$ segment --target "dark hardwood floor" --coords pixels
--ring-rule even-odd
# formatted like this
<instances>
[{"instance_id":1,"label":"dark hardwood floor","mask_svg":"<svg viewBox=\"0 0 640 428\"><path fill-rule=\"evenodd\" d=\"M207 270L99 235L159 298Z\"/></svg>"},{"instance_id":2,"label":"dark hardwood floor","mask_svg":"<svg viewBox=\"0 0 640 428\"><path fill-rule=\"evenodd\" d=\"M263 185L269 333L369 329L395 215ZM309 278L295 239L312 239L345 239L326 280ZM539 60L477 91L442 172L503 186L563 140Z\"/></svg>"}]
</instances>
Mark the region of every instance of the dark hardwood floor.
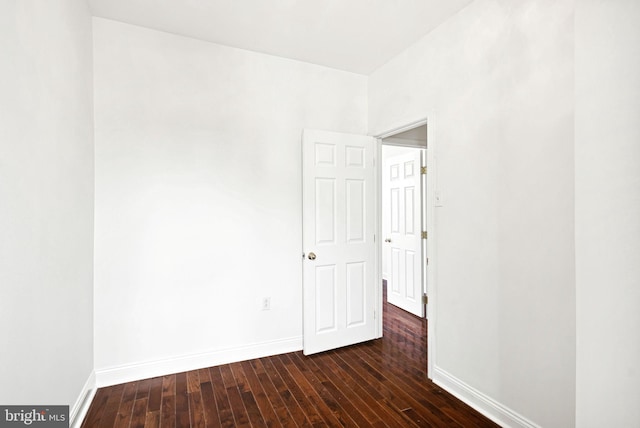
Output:
<instances>
[{"instance_id":1,"label":"dark hardwood floor","mask_svg":"<svg viewBox=\"0 0 640 428\"><path fill-rule=\"evenodd\" d=\"M387 303L384 299L384 338L308 357L297 352L158 377L99 389L96 394L82 426L86 428L101 427L311 427L493 427L497 425L438 387L426 378L426 321L409 314Z\"/></svg>"}]
</instances>

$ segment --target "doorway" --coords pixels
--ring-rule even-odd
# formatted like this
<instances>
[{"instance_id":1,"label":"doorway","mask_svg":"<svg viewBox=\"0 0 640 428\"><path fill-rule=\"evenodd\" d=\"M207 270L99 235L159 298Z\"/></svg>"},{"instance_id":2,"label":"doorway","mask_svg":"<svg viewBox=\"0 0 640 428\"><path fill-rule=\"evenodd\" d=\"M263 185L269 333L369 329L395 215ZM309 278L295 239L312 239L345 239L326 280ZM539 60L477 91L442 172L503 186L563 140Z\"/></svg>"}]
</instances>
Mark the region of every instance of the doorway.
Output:
<instances>
[{"instance_id":1,"label":"doorway","mask_svg":"<svg viewBox=\"0 0 640 428\"><path fill-rule=\"evenodd\" d=\"M423 241L425 228L422 218L424 199L423 170L424 149L382 145L382 239L382 261L383 279L387 281L388 302L418 317L427 317L422 298L426 291L425 280L425 267L423 262L425 250Z\"/></svg>"},{"instance_id":2,"label":"doorway","mask_svg":"<svg viewBox=\"0 0 640 428\"><path fill-rule=\"evenodd\" d=\"M426 237L426 184L427 134L426 123L413 128L402 131L381 139L381 188L382 270L382 278L386 281L388 302L416 316L426 318L427 314L425 302L422 297L426 295Z\"/></svg>"},{"instance_id":3,"label":"doorway","mask_svg":"<svg viewBox=\"0 0 640 428\"><path fill-rule=\"evenodd\" d=\"M383 147L412 147L424 150L424 156L421 160L421 165L426 167L426 173L423 177L422 206L421 219L422 228L421 232L425 232L426 239L422 239L422 260L424 264L421 277L424 293L425 308L424 315L428 319L427 328L427 376L432 379L435 362L435 350L436 346L435 333L437 319L436 315L437 289L436 275L437 265L437 251L435 227L435 205L440 206L437 190L436 143L434 136L434 123L435 115L434 111L429 111L425 118L376 134L378 144L377 151L380 161L377 165L378 187L378 236L382 236L378 243L378 275L380 286L380 302L382 302L383 276L383 252L385 235L383 233L382 191L383 164L382 155ZM379 321L380 337L382 337L382 316Z\"/></svg>"},{"instance_id":4,"label":"doorway","mask_svg":"<svg viewBox=\"0 0 640 428\"><path fill-rule=\"evenodd\" d=\"M428 140L429 150L433 153L432 127L425 119L374 137L325 131L305 129L302 137L303 155L303 348L305 355L381 337L383 333L383 318L382 253L383 244L382 223L382 145L418 147L424 150ZM433 259L435 255L435 244L425 232L433 231L433 204L426 204L426 209L420 209L420 228L415 227L420 234L421 250L414 250L419 265L427 264L426 253ZM435 310L433 303L427 307L428 376L432 377ZM420 277L422 291L427 285L430 296L435 296L434 268L431 264L427 270L424 266L414 277ZM405 175L422 174L421 167L425 162L429 171L433 168L434 156L422 156L420 160L407 168ZM427 178L428 174L423 178L430 201L434 201L435 190L433 180ZM363 258L345 257L345 245L353 250L362 249ZM362 335L350 337L357 329ZM371 274L373 278L368 279L364 273ZM422 203L428 198L421 195ZM420 291L413 294L422 297Z\"/></svg>"}]
</instances>

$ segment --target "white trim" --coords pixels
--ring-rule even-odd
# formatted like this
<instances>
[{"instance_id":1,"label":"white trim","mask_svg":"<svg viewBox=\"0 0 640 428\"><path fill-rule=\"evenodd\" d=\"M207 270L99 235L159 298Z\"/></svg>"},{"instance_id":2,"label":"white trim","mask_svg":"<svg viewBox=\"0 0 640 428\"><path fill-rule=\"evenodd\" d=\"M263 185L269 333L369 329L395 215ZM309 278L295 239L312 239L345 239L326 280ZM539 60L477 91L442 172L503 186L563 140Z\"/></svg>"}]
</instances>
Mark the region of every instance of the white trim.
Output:
<instances>
[{"instance_id":1,"label":"white trim","mask_svg":"<svg viewBox=\"0 0 640 428\"><path fill-rule=\"evenodd\" d=\"M374 228L376 236L376 259L375 263L376 283L375 300L376 298L376 338L383 338L383 301L382 297L383 291L382 282L383 278L382 265L382 248L381 243L383 238L382 229L382 186L382 180L380 172L382 167L382 140L375 137L374 144L374 181L375 185L374 192L375 215Z\"/></svg>"},{"instance_id":2,"label":"white trim","mask_svg":"<svg viewBox=\"0 0 640 428\"><path fill-rule=\"evenodd\" d=\"M427 160L426 164L427 168L426 183L426 228L428 235L426 246L426 255L428 259L426 285L426 292L428 297L427 312L427 374L428 378L432 379L434 375L434 367L436 363L436 336L437 314L437 238L435 212L435 207L437 184L437 175L435 127L435 113L432 111L428 111L428 119L424 119L427 126Z\"/></svg>"},{"instance_id":3,"label":"white trim","mask_svg":"<svg viewBox=\"0 0 640 428\"><path fill-rule=\"evenodd\" d=\"M502 426L506 428L539 428L541 427L523 416L472 387L439 367L435 366L434 372L433 382L490 419Z\"/></svg>"},{"instance_id":4,"label":"white trim","mask_svg":"<svg viewBox=\"0 0 640 428\"><path fill-rule=\"evenodd\" d=\"M428 181L428 174L420 175L420 199L421 203L420 212L421 231L428 231L429 229L427 220L428 204L429 198L427 189ZM420 297L422 300L422 296L427 294L427 283L428 267L427 262L428 258L427 243L428 239L420 242L422 255L424 259L421 264L421 282ZM427 168L428 149L425 147L420 150L420 166L426 168ZM428 320L428 314L426 310L426 306L423 303L422 317Z\"/></svg>"},{"instance_id":5,"label":"white trim","mask_svg":"<svg viewBox=\"0 0 640 428\"><path fill-rule=\"evenodd\" d=\"M98 387L109 386L144 379L235 362L259 358L302 350L302 336L258 343L237 347L218 350L195 354L177 356L164 359L147 361L105 368L96 370L96 383Z\"/></svg>"},{"instance_id":6,"label":"white trim","mask_svg":"<svg viewBox=\"0 0 640 428\"><path fill-rule=\"evenodd\" d=\"M376 135L374 135L375 138L382 139L416 128L423 125L427 124L427 117L425 117L420 119L398 127L390 129L386 131Z\"/></svg>"},{"instance_id":7,"label":"white trim","mask_svg":"<svg viewBox=\"0 0 640 428\"><path fill-rule=\"evenodd\" d=\"M427 271L427 292L429 300L427 307L428 330L427 337L427 378L432 379L434 375L434 367L436 359L435 343L437 316L436 308L437 300L437 277L436 273L437 265L437 254L435 219L434 215L437 168L435 160L436 154L436 145L434 128L435 114L432 110L427 110L427 115L421 119L396 127L375 135L378 140L378 144L381 151L382 139L422 126L427 124L427 193L426 218L428 236L427 243L427 256L429 260ZM377 228L380 238L377 242L380 261L378 268L378 276L380 283L382 278L381 246L382 226L380 222ZM376 171L378 183L381 183L382 170L381 161L377 165ZM378 201L378 218L381 218L381 201ZM380 317L380 328L382 328L382 317Z\"/></svg>"},{"instance_id":8,"label":"white trim","mask_svg":"<svg viewBox=\"0 0 640 428\"><path fill-rule=\"evenodd\" d=\"M426 140L412 139L405 138L385 137L384 140L384 144L389 146L404 147L418 148L422 149L426 148Z\"/></svg>"},{"instance_id":9,"label":"white trim","mask_svg":"<svg viewBox=\"0 0 640 428\"><path fill-rule=\"evenodd\" d=\"M97 389L96 384L96 375L93 371L89 376L82 389L76 401L70 410L70 428L79 428L84 420L95 395Z\"/></svg>"}]
</instances>

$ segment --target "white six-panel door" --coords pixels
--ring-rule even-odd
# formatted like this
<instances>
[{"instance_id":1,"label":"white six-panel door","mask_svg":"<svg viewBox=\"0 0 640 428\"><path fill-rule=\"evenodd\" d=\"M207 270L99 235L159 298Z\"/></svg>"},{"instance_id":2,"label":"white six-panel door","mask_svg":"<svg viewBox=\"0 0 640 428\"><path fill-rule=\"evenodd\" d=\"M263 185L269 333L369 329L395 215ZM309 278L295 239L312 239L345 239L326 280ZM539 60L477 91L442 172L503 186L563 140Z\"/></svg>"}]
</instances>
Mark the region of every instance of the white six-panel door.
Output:
<instances>
[{"instance_id":1,"label":"white six-panel door","mask_svg":"<svg viewBox=\"0 0 640 428\"><path fill-rule=\"evenodd\" d=\"M384 226L385 233L384 250L389 259L387 270L387 301L417 316L423 316L422 291L422 263L421 208L421 169L420 150L416 149L406 154L390 157L384 161L384 178L385 203L383 209L387 210L384 217L388 224Z\"/></svg>"},{"instance_id":2,"label":"white six-panel door","mask_svg":"<svg viewBox=\"0 0 640 428\"><path fill-rule=\"evenodd\" d=\"M303 136L303 249L304 253L303 270L303 353L307 355L372 339L376 336L375 316L376 294L375 277L375 224L374 139L366 136L321 131L305 130Z\"/></svg>"}]
</instances>

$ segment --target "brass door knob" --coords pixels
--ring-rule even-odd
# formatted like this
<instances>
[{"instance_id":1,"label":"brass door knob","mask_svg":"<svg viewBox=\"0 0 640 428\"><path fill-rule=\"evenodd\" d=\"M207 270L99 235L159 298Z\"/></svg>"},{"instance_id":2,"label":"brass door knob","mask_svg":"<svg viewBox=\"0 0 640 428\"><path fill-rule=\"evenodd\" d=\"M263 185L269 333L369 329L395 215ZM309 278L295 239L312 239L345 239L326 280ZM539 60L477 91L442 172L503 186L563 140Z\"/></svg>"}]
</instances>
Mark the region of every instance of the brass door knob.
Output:
<instances>
[{"instance_id":1,"label":"brass door knob","mask_svg":"<svg viewBox=\"0 0 640 428\"><path fill-rule=\"evenodd\" d=\"M315 260L316 258L316 257L315 253L311 252L308 255L309 260Z\"/></svg>"}]
</instances>

